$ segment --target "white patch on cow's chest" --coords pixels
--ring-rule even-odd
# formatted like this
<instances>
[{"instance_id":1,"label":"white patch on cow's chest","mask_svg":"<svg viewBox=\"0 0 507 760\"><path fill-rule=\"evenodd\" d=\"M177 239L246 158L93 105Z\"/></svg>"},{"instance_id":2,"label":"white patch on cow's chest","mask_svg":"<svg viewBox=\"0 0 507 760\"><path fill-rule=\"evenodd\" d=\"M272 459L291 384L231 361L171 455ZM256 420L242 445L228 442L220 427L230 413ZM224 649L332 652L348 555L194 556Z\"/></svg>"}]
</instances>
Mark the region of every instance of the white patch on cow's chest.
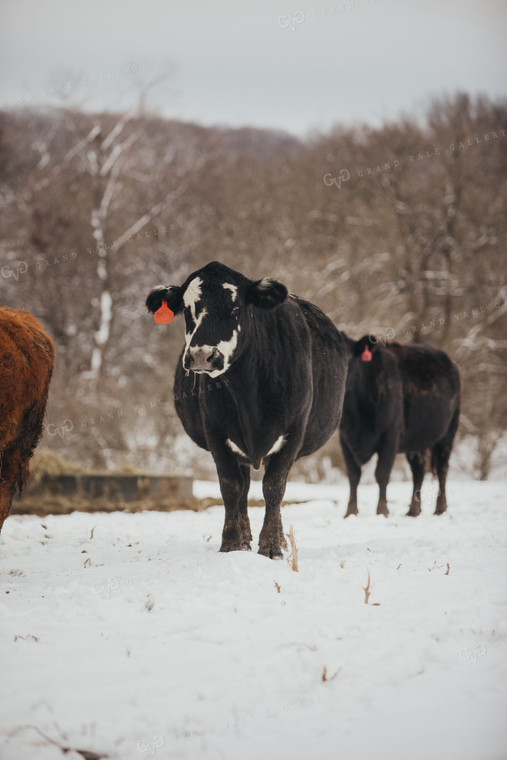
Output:
<instances>
[{"instance_id":1,"label":"white patch on cow's chest","mask_svg":"<svg viewBox=\"0 0 507 760\"><path fill-rule=\"evenodd\" d=\"M222 287L227 290L231 291L233 303L237 300L238 287L230 283L222 283Z\"/></svg>"},{"instance_id":2,"label":"white patch on cow's chest","mask_svg":"<svg viewBox=\"0 0 507 760\"><path fill-rule=\"evenodd\" d=\"M201 288L202 284L202 279L196 276L188 285L183 296L183 300L186 307L190 308L192 316L195 320L196 309L196 305L200 299L202 294Z\"/></svg>"},{"instance_id":3,"label":"white patch on cow's chest","mask_svg":"<svg viewBox=\"0 0 507 760\"><path fill-rule=\"evenodd\" d=\"M286 440L286 436L282 435L281 435L275 442L271 448L266 456L269 456L280 451Z\"/></svg>"},{"instance_id":4,"label":"white patch on cow's chest","mask_svg":"<svg viewBox=\"0 0 507 760\"><path fill-rule=\"evenodd\" d=\"M282 447L286 441L286 436L281 435L275 442L267 454L262 458L265 459L271 455L278 452ZM229 438L227 438L226 443L233 453L237 454L245 458L245 459L249 459L248 455L235 443Z\"/></svg>"},{"instance_id":5,"label":"white patch on cow's chest","mask_svg":"<svg viewBox=\"0 0 507 760\"><path fill-rule=\"evenodd\" d=\"M237 454L245 458L246 459L248 459L248 456L242 451L240 447L235 444L230 438L226 439L226 444L228 445L232 452Z\"/></svg>"}]
</instances>

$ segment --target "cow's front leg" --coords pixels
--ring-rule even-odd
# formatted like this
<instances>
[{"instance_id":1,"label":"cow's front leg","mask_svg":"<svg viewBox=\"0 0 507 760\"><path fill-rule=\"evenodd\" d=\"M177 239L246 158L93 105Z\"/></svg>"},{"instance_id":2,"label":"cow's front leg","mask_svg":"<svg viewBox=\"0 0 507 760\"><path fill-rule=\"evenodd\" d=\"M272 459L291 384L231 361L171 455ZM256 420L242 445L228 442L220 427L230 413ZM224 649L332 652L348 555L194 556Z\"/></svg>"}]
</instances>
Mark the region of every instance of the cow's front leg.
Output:
<instances>
[{"instance_id":1,"label":"cow's front leg","mask_svg":"<svg viewBox=\"0 0 507 760\"><path fill-rule=\"evenodd\" d=\"M243 489L239 501L239 520L241 535L241 548L244 550L250 550L251 548L250 541L252 540L252 536L248 514L248 495L250 483L250 469L249 465L241 465L241 470L243 477Z\"/></svg>"},{"instance_id":2,"label":"cow's front leg","mask_svg":"<svg viewBox=\"0 0 507 760\"><path fill-rule=\"evenodd\" d=\"M215 459L219 480L220 488L225 508L225 518L220 551L224 552L249 549L250 547L245 528L244 516L240 518L240 502L244 498L245 486L245 477L241 467L235 457L224 449L215 455Z\"/></svg>"},{"instance_id":3,"label":"cow's front leg","mask_svg":"<svg viewBox=\"0 0 507 760\"><path fill-rule=\"evenodd\" d=\"M340 435L340 440L347 471L349 482L349 487L350 491L348 504L345 518L358 514L357 499L357 490L361 475L361 469L347 443L342 435Z\"/></svg>"},{"instance_id":4,"label":"cow's front leg","mask_svg":"<svg viewBox=\"0 0 507 760\"><path fill-rule=\"evenodd\" d=\"M282 521L280 511L279 514L279 531L281 548L287 550L288 546L286 538L284 533Z\"/></svg>"},{"instance_id":5,"label":"cow's front leg","mask_svg":"<svg viewBox=\"0 0 507 760\"><path fill-rule=\"evenodd\" d=\"M294 458L287 452L283 451L272 456L267 464L263 481L263 493L265 501L265 516L263 526L259 538L259 554L272 558L282 558L282 546L287 546L284 536L280 510L280 505L285 492L287 478Z\"/></svg>"}]
</instances>

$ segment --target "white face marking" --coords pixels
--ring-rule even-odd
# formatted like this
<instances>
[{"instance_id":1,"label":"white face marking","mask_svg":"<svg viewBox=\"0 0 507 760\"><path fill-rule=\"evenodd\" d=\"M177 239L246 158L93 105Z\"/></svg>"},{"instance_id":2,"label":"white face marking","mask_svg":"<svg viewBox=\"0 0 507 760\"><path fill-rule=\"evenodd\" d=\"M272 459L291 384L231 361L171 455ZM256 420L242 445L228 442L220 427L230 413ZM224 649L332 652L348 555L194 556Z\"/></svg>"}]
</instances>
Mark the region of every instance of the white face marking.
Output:
<instances>
[{"instance_id":1,"label":"white face marking","mask_svg":"<svg viewBox=\"0 0 507 760\"><path fill-rule=\"evenodd\" d=\"M231 338L228 341L224 340L220 341L217 345L218 350L224 355L225 363L225 367L229 365L232 358L233 353L237 346L238 338L238 331L239 330L235 329L232 334Z\"/></svg>"},{"instance_id":2,"label":"white face marking","mask_svg":"<svg viewBox=\"0 0 507 760\"><path fill-rule=\"evenodd\" d=\"M237 340L238 334L237 330L234 330L231 339L228 341L223 340L216 343L216 348L220 351L224 358L224 365L223 369L218 369L205 373L213 378L222 374L229 368L233 353L237 345ZM193 347L194 348L203 350L211 353L214 347L206 344ZM186 343L188 348L190 340Z\"/></svg>"},{"instance_id":3,"label":"white face marking","mask_svg":"<svg viewBox=\"0 0 507 760\"><path fill-rule=\"evenodd\" d=\"M231 291L233 303L237 300L237 295L238 287L230 283L222 283L222 287L227 290Z\"/></svg>"},{"instance_id":4,"label":"white face marking","mask_svg":"<svg viewBox=\"0 0 507 760\"><path fill-rule=\"evenodd\" d=\"M185 291L183 298L185 307L190 309L195 325L192 331L185 334L186 349L182 358L183 366L193 338L208 313L204 307L196 319L196 305L200 301L202 293L201 287L203 284L202 278L196 277L190 282ZM224 365L223 369L218 369L205 373L213 378L223 374L229 367L238 342L238 334L241 328L239 326L234 330L230 339L218 342L216 346L202 345L196 345L191 348L212 352L215 347L224 356ZM230 283L222 283L222 287L227 290L230 290L233 302L237 299L238 289L236 286Z\"/></svg>"},{"instance_id":5,"label":"white face marking","mask_svg":"<svg viewBox=\"0 0 507 760\"><path fill-rule=\"evenodd\" d=\"M230 438L226 439L226 444L228 445L232 452L238 454L247 459L249 458L247 456Z\"/></svg>"},{"instance_id":6,"label":"white face marking","mask_svg":"<svg viewBox=\"0 0 507 760\"><path fill-rule=\"evenodd\" d=\"M216 348L220 351L224 358L224 365L223 369L216 369L210 372L204 373L214 378L226 372L230 365L233 353L237 345L238 331L234 330L230 341L221 341L217 343ZM193 334L198 328L202 320L206 315L206 311L204 308L199 317L194 331L190 334L186 333L186 350L183 355L182 359L183 367L186 354L189 349ZM211 353L215 347L206 344L193 346L192 348L199 349Z\"/></svg>"},{"instance_id":7,"label":"white face marking","mask_svg":"<svg viewBox=\"0 0 507 760\"><path fill-rule=\"evenodd\" d=\"M190 308L191 313L194 320L196 311L195 307L197 302L200 300L202 292L201 291L202 280L198 277L196 277L190 282L185 291L183 298L184 303L186 307Z\"/></svg>"},{"instance_id":8,"label":"white face marking","mask_svg":"<svg viewBox=\"0 0 507 760\"><path fill-rule=\"evenodd\" d=\"M275 442L273 446L271 448L266 456L270 456L272 454L277 453L281 449L284 444L286 440L286 436L281 435Z\"/></svg>"},{"instance_id":9,"label":"white face marking","mask_svg":"<svg viewBox=\"0 0 507 760\"><path fill-rule=\"evenodd\" d=\"M185 334L185 338L187 349L189 346L191 341L194 334L201 324L204 318L207 314L207 311L204 307L196 321L194 330L190 333L186 332Z\"/></svg>"}]
</instances>

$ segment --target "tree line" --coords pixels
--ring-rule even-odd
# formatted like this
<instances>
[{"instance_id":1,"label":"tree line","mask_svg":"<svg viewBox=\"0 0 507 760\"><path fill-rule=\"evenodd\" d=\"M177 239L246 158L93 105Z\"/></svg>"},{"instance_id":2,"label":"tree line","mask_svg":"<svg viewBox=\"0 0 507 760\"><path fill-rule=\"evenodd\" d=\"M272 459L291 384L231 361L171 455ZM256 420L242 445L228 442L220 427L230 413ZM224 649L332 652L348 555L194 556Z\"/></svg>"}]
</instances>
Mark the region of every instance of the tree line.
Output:
<instances>
[{"instance_id":1,"label":"tree line","mask_svg":"<svg viewBox=\"0 0 507 760\"><path fill-rule=\"evenodd\" d=\"M88 465L108 467L124 462L152 469L175 467L206 474L207 466L184 436L173 409L172 376L182 343L182 325L155 326L143 303L154 284L180 284L192 270L216 259L254 278L271 275L284 281L291 291L318 304L351 338L374 332L376 339L424 342L447 350L459 366L464 384L460 433L476 439L475 476L487 477L493 452L507 421L507 401L505 396L507 285L505 273L507 176L506 142L507 102L460 93L432 100L422 120L404 117L375 128L367 125L341 126L300 139L284 133L257 129L208 128L140 113L88 113L71 108L10 110L0 114L0 213L1 237L0 302L37 315L57 343L58 359L50 396L44 445ZM326 455L339 464L336 441L314 466Z\"/></svg>"}]
</instances>

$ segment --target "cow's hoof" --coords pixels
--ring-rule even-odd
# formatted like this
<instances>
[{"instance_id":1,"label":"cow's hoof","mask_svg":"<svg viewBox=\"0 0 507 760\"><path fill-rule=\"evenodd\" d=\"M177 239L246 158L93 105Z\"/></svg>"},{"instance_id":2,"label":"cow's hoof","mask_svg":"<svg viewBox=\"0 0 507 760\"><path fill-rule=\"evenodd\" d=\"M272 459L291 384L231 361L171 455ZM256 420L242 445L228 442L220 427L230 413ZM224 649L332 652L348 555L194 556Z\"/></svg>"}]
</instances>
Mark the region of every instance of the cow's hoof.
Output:
<instances>
[{"instance_id":1,"label":"cow's hoof","mask_svg":"<svg viewBox=\"0 0 507 760\"><path fill-rule=\"evenodd\" d=\"M271 559L283 559L283 554L279 546L269 546L259 546L258 553Z\"/></svg>"},{"instance_id":2,"label":"cow's hoof","mask_svg":"<svg viewBox=\"0 0 507 760\"><path fill-rule=\"evenodd\" d=\"M351 516L356 516L358 515L358 511L357 508L354 510L347 510L346 515L345 513L344 519L345 519Z\"/></svg>"},{"instance_id":3,"label":"cow's hoof","mask_svg":"<svg viewBox=\"0 0 507 760\"><path fill-rule=\"evenodd\" d=\"M248 516L244 515L240 515L239 525L242 537L242 542L248 543L253 539L252 535L249 521Z\"/></svg>"},{"instance_id":4,"label":"cow's hoof","mask_svg":"<svg viewBox=\"0 0 507 760\"><path fill-rule=\"evenodd\" d=\"M251 547L250 543L244 540L241 543L241 550L244 551L251 551Z\"/></svg>"},{"instance_id":5,"label":"cow's hoof","mask_svg":"<svg viewBox=\"0 0 507 760\"><path fill-rule=\"evenodd\" d=\"M420 509L416 510L411 508L407 513L407 516L414 517L420 516L419 515L421 511Z\"/></svg>"},{"instance_id":6,"label":"cow's hoof","mask_svg":"<svg viewBox=\"0 0 507 760\"><path fill-rule=\"evenodd\" d=\"M227 541L223 540L219 552L241 551L243 549L243 545L238 541L227 540Z\"/></svg>"},{"instance_id":7,"label":"cow's hoof","mask_svg":"<svg viewBox=\"0 0 507 760\"><path fill-rule=\"evenodd\" d=\"M383 509L377 509L377 515L382 515L387 518L389 514L389 512L387 508Z\"/></svg>"},{"instance_id":8,"label":"cow's hoof","mask_svg":"<svg viewBox=\"0 0 507 760\"><path fill-rule=\"evenodd\" d=\"M437 515L441 515L445 513L446 511L446 507L442 508L436 508L434 514Z\"/></svg>"}]
</instances>

